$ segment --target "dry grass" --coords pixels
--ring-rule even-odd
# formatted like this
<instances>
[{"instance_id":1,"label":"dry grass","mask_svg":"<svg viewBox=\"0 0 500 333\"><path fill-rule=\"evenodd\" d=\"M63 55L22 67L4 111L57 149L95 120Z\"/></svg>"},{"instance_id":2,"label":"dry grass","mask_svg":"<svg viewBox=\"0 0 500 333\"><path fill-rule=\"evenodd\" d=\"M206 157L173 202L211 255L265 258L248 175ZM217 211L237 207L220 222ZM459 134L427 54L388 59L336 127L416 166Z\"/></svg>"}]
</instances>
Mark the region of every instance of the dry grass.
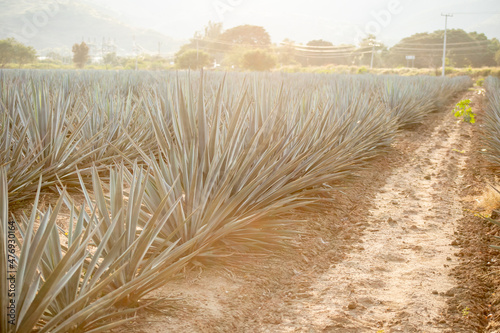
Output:
<instances>
[{"instance_id":1,"label":"dry grass","mask_svg":"<svg viewBox=\"0 0 500 333\"><path fill-rule=\"evenodd\" d=\"M478 211L484 215L490 215L492 211L500 208L500 193L496 189L500 189L500 183L497 183L492 186L486 187L480 197L476 199L477 204L476 206ZM492 188L495 187L495 189Z\"/></svg>"}]
</instances>

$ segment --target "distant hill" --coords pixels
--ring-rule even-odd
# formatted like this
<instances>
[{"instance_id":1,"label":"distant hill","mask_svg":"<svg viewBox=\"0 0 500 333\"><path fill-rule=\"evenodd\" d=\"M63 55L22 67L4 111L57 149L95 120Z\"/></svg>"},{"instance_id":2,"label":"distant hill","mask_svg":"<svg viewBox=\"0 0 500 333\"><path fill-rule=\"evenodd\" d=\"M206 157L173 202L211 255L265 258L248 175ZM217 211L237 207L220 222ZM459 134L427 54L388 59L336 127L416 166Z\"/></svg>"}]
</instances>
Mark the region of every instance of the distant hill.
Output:
<instances>
[{"instance_id":1,"label":"distant hill","mask_svg":"<svg viewBox=\"0 0 500 333\"><path fill-rule=\"evenodd\" d=\"M248 1L221 0L205 1L194 0L172 1L144 0L85 0L86 2L112 11L114 17L131 25L151 29L176 38L190 39L197 30L202 32L209 21L222 23L225 30L239 25L250 24L264 27L269 33L273 42L278 43L287 38L299 43L304 43L316 39L323 39L331 42L335 45L350 44L356 41L359 31L371 30L385 45L393 45L402 39L416 33L437 31L444 28L444 18L440 13L455 13L448 21L448 29L462 29L468 32L484 33L490 38L500 38L500 0L421 0L375 1L371 0L341 1L322 0L308 1L289 1L285 4L281 1L256 0ZM383 24L384 18L380 16L388 7L399 3L400 12L390 16L390 21ZM222 6L222 10L217 11L217 6Z\"/></svg>"},{"instance_id":2,"label":"distant hill","mask_svg":"<svg viewBox=\"0 0 500 333\"><path fill-rule=\"evenodd\" d=\"M38 1L32 0L0 0L0 39L13 37L25 44L35 47L42 54L56 50L64 54L70 53L72 44L83 41L92 45L93 56L99 56L103 53L116 50L119 55L135 55L134 38L138 46L138 52L143 53L157 54L159 46L162 55L171 54L177 51L185 41L177 40L152 30L137 28L115 19L112 11L80 0L75 1L63 0Z\"/></svg>"}]
</instances>

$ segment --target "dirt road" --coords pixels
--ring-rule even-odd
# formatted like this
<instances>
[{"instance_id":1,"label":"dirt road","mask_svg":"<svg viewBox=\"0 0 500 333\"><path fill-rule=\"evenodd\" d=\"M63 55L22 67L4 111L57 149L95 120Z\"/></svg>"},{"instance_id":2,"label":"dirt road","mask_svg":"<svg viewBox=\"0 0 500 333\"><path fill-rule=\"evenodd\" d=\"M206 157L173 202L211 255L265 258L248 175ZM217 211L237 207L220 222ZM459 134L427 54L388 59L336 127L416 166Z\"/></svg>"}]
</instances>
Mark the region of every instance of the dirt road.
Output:
<instances>
[{"instance_id":1,"label":"dirt road","mask_svg":"<svg viewBox=\"0 0 500 333\"><path fill-rule=\"evenodd\" d=\"M451 115L451 104L448 110L430 116L427 123L403 133L388 155L377 160L371 170L364 171L350 189L336 194L338 200L322 214L313 215L304 235L298 238L295 249L283 251L277 258L244 261L237 269L225 270L218 267L198 273L193 272L156 292L154 296L182 297L174 309L166 310L161 314L146 314L125 330L135 332L422 332L441 332L452 331L444 316L449 298L454 296L457 283L449 273L457 263L455 237L457 221L463 217L460 193L467 152L471 150L468 124L460 123ZM456 99L481 97L470 92Z\"/></svg>"},{"instance_id":2,"label":"dirt road","mask_svg":"<svg viewBox=\"0 0 500 333\"><path fill-rule=\"evenodd\" d=\"M466 157L462 152L471 148L462 136L464 127L447 114L428 138L423 140L417 150L410 154L410 160L405 164L393 170L386 183L373 200L374 206L366 221L366 229L361 239L362 246L349 253L346 259L320 276L311 286L312 298L293 304L293 316L280 325L279 331L295 331L299 327L314 331L323 330L334 332L443 332L447 325L440 323L447 308L446 297L454 294L455 281L449 275L451 267L455 264L456 247L452 246L457 220L463 216L458 191Z\"/></svg>"}]
</instances>

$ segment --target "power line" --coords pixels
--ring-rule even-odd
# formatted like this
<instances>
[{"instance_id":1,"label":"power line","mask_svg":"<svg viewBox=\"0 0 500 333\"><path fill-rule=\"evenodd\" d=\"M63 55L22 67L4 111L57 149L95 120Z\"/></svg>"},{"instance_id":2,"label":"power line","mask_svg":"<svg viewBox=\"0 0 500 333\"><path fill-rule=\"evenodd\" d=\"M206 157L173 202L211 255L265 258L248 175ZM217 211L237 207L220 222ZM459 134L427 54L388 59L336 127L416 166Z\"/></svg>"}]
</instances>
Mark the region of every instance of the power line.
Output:
<instances>
[{"instance_id":1,"label":"power line","mask_svg":"<svg viewBox=\"0 0 500 333\"><path fill-rule=\"evenodd\" d=\"M327 52L328 50L333 51L339 51L341 52L349 50L354 50L357 48L351 45L339 46L314 46L308 45L292 44L281 42L280 45L287 46L291 47L297 50L321 52ZM191 38L192 41L208 43L223 45L229 46L252 47L256 48L269 47L273 45L246 44L236 43L228 41L224 41L212 39L204 38Z\"/></svg>"},{"instance_id":2,"label":"power line","mask_svg":"<svg viewBox=\"0 0 500 333\"><path fill-rule=\"evenodd\" d=\"M441 50L440 46L442 45L443 59L443 67L446 55L452 53L453 56L459 56L476 55L478 52L470 53L467 51L482 51L491 41L486 39L473 41L446 43L447 23L447 18L452 16L452 14L442 14L445 18L444 43L420 43L415 41L422 40L437 39L433 36L424 36L412 37L411 41L401 41L390 49L390 53L405 55L412 53L416 54L420 57L435 57ZM327 46L304 45L292 43L280 42L277 46L288 47L293 51L295 56L300 58L323 59L328 59L352 57L368 54L374 54L375 48L380 45L372 42L368 46L357 48L353 45ZM199 49L215 52L224 52L228 49L224 46L235 47L260 48L271 48L277 45L241 44L233 42L207 38L192 38L191 43L196 42L198 50ZM448 51L445 50L448 46Z\"/></svg>"},{"instance_id":3,"label":"power line","mask_svg":"<svg viewBox=\"0 0 500 333\"><path fill-rule=\"evenodd\" d=\"M402 44L410 46L417 45L428 46L437 45L435 46L440 46L444 45L440 42L441 43L414 43L404 42L400 42L395 46ZM489 40L482 40L478 41L464 42L451 43L447 43L447 45L466 45L473 44L488 43L492 42Z\"/></svg>"},{"instance_id":4,"label":"power line","mask_svg":"<svg viewBox=\"0 0 500 333\"><path fill-rule=\"evenodd\" d=\"M496 14L500 14L500 11L496 11L498 12L455 12L451 14L457 15L455 14L464 15L479 15Z\"/></svg>"},{"instance_id":5,"label":"power line","mask_svg":"<svg viewBox=\"0 0 500 333\"><path fill-rule=\"evenodd\" d=\"M396 46L395 45L392 49L412 51L441 51L441 49L435 48L407 48ZM484 46L479 46L475 47L451 47L448 49L457 51L464 50L479 50L484 48Z\"/></svg>"},{"instance_id":6,"label":"power line","mask_svg":"<svg viewBox=\"0 0 500 333\"><path fill-rule=\"evenodd\" d=\"M439 56L440 54L440 52L433 52L435 53L429 52L425 52L423 53L413 52L417 55L421 57L429 56L434 57ZM479 53L475 52L468 52L464 53L452 53L451 56L459 56L472 55L476 55ZM409 52L397 51L391 51L392 54L404 55L408 55Z\"/></svg>"},{"instance_id":7,"label":"power line","mask_svg":"<svg viewBox=\"0 0 500 333\"><path fill-rule=\"evenodd\" d=\"M338 46L315 46L309 45L293 44L281 42L280 45L288 46L296 48L311 49L330 49L334 50L341 49L347 49L354 48L356 47L352 45Z\"/></svg>"},{"instance_id":8,"label":"power line","mask_svg":"<svg viewBox=\"0 0 500 333\"><path fill-rule=\"evenodd\" d=\"M260 47L258 48L269 47L273 45L269 45L249 44L245 44L235 43L227 41L215 40L216 39L198 38L193 38L190 40L198 42L203 42L217 44L231 46L251 47Z\"/></svg>"},{"instance_id":9,"label":"power line","mask_svg":"<svg viewBox=\"0 0 500 333\"><path fill-rule=\"evenodd\" d=\"M296 53L293 55L301 57L318 58L328 58L341 57L352 56L356 55L372 53L371 51L361 51L371 49L371 47L365 47L360 49L357 49L351 52L334 52L318 51L316 52L311 50L305 51L307 50L294 50ZM206 45L204 46L199 46L199 49L210 51L220 51L218 48L212 47Z\"/></svg>"},{"instance_id":10,"label":"power line","mask_svg":"<svg viewBox=\"0 0 500 333\"><path fill-rule=\"evenodd\" d=\"M346 56L352 55L354 53L358 54L363 53L359 51L370 49L372 48L371 46L367 47L359 48L352 46L330 47L322 47L298 45L296 44L281 43L280 44L292 47L295 52L297 52L297 55L302 56L300 53L310 53L307 55L303 55L306 57L318 56L323 57ZM214 51L224 51L224 50L216 46L217 45L235 46L257 48L261 48L261 45L257 45L241 44L218 40L206 39L193 38L192 41L197 41L197 48L200 49ZM215 44L215 46L203 45L199 45L203 43L198 43L198 41L206 42L202 44Z\"/></svg>"},{"instance_id":11,"label":"power line","mask_svg":"<svg viewBox=\"0 0 500 333\"><path fill-rule=\"evenodd\" d=\"M362 50L368 50L372 48L372 46L366 46L368 47L356 48L358 49L354 48L352 50L348 51L337 51L339 52L331 51L325 51L305 50L307 49L302 50L298 49L293 49L298 52L299 52L323 54L323 55L328 54L348 54L356 52Z\"/></svg>"},{"instance_id":12,"label":"power line","mask_svg":"<svg viewBox=\"0 0 500 333\"><path fill-rule=\"evenodd\" d=\"M311 47L312 48L294 47L292 48L298 51L315 52L346 52L351 51L356 49L356 47L352 46L350 47L340 48L322 49L318 49Z\"/></svg>"},{"instance_id":13,"label":"power line","mask_svg":"<svg viewBox=\"0 0 500 333\"><path fill-rule=\"evenodd\" d=\"M410 44L411 43L415 43L416 41L423 40L435 39L442 40L443 36L436 36L435 33L437 32L435 32L431 34L427 33L420 33L416 34L422 36L412 36L403 38L399 43L406 43ZM442 45L442 42L436 42L432 44L437 44ZM487 40L480 40L476 42L482 42ZM461 30L459 29L450 29L453 30ZM410 40L408 42L408 39L412 39ZM468 42L463 42L466 43Z\"/></svg>"},{"instance_id":14,"label":"power line","mask_svg":"<svg viewBox=\"0 0 500 333\"><path fill-rule=\"evenodd\" d=\"M370 54L373 52L369 51L364 51L366 52L356 52L348 54L342 55L334 55L330 56L318 55L313 55L307 54L309 55L304 55L296 54L295 56L303 58L322 59L341 58L347 57L360 55L365 54Z\"/></svg>"}]
</instances>

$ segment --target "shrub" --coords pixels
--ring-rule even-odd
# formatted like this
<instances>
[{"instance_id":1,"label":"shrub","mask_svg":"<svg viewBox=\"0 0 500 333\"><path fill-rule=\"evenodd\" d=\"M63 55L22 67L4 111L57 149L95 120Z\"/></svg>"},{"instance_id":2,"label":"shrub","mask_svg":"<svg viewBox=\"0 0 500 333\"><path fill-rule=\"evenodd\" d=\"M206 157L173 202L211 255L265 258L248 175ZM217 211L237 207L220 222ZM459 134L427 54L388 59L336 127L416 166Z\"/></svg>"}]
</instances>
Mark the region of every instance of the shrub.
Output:
<instances>
[{"instance_id":1,"label":"shrub","mask_svg":"<svg viewBox=\"0 0 500 333\"><path fill-rule=\"evenodd\" d=\"M243 68L250 70L257 71L268 71L276 66L277 61L274 55L264 50L258 49L256 50L252 50L248 51L243 54L242 63Z\"/></svg>"},{"instance_id":2,"label":"shrub","mask_svg":"<svg viewBox=\"0 0 500 333\"><path fill-rule=\"evenodd\" d=\"M208 66L211 62L211 57L208 53L194 49L189 49L178 56L175 61L177 67L183 69L199 69L203 67Z\"/></svg>"}]
</instances>

